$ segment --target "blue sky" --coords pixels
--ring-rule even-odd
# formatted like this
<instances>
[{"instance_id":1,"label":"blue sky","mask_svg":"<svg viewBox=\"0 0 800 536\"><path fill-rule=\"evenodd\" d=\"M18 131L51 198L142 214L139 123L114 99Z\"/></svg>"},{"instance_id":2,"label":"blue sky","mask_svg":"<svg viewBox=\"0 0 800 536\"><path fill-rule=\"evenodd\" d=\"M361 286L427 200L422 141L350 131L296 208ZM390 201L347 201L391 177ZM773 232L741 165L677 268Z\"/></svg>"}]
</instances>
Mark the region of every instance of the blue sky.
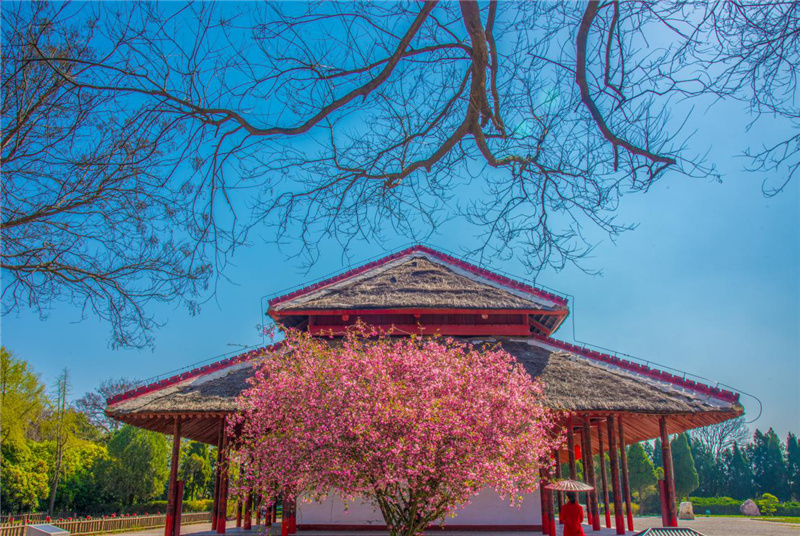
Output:
<instances>
[{"instance_id":1,"label":"blue sky","mask_svg":"<svg viewBox=\"0 0 800 536\"><path fill-rule=\"evenodd\" d=\"M723 182L668 175L648 193L623 197L618 218L640 226L615 241L602 240L585 266L603 271L596 277L571 267L561 272L545 271L537 281L575 297L572 315L556 336L572 341L573 327L579 340L611 348L719 381L756 396L765 404L763 414L753 426L774 427L780 436L800 430L800 195L800 186L796 181L777 197L765 198L760 190L764 176L741 171L746 162L738 156L744 148L791 128L765 119L748 133L742 104L727 104L694 113L688 128L698 129L693 141L700 153L710 147L709 160L717 165ZM60 303L45 321L28 312L2 318L2 343L19 357L26 359L50 386L65 365L73 376L73 397L78 397L106 378L122 376L146 378L262 342L256 326L264 320L260 298L349 267L335 247L325 249L319 263L307 273L271 245L257 244L237 254L214 298L193 318L184 309L161 306L153 310L166 325L157 333L154 349L113 351L107 345L108 327L91 318L81 320L79 310ZM472 245L472 231L456 221L445 225L427 243L455 252ZM351 252L353 264L386 251L377 244L357 244ZM522 279L526 276L519 261L489 264ZM755 417L759 406L752 398L742 397L750 419ZM388 239L387 250L407 245L406 238ZM468 195L481 195L476 186Z\"/></svg>"}]
</instances>

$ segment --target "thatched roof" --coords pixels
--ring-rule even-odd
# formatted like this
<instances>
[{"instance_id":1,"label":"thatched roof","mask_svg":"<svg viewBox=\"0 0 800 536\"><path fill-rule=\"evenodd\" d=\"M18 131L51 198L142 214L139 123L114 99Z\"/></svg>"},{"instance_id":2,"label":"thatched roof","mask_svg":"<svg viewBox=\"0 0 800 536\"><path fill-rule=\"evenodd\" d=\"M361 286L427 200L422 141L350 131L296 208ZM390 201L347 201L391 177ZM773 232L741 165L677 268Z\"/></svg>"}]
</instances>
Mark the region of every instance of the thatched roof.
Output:
<instances>
[{"instance_id":1,"label":"thatched roof","mask_svg":"<svg viewBox=\"0 0 800 536\"><path fill-rule=\"evenodd\" d=\"M673 431L720 422L743 413L735 394L698 385L655 371L639 371L637 366L605 356L605 360L575 351L565 351L559 341L539 338L521 339L506 338L486 340L491 343L498 342L521 362L532 377L544 382L546 403L552 408L596 415L624 413L629 415L630 442L658 436L658 425L653 416L665 414L681 416L681 420L673 420ZM253 367L261 358L257 353L252 359L235 361L229 366L206 374L188 375L170 384L136 395L118 397L108 407L107 414L116 419L169 433L169 422L158 420L158 416L172 414L218 415L236 411L235 398L248 386L247 379L253 374ZM203 441L217 437L200 437L204 432L198 431L196 439Z\"/></svg>"},{"instance_id":2,"label":"thatched roof","mask_svg":"<svg viewBox=\"0 0 800 536\"><path fill-rule=\"evenodd\" d=\"M564 299L541 290L489 272L431 249L417 246L294 293L270 300L270 312L273 316L299 310L390 309L424 308L431 309L486 309L551 310L567 306Z\"/></svg>"}]
</instances>

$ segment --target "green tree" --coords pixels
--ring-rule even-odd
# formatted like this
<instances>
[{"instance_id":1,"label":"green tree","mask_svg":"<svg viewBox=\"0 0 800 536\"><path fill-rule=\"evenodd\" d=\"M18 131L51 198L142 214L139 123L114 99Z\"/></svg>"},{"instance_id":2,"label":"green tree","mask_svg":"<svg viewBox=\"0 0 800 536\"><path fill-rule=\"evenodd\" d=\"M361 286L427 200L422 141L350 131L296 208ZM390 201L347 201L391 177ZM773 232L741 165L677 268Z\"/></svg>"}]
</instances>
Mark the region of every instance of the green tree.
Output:
<instances>
[{"instance_id":1,"label":"green tree","mask_svg":"<svg viewBox=\"0 0 800 536\"><path fill-rule=\"evenodd\" d=\"M653 450L653 457L652 459L655 467L659 468L663 468L663 464L662 443L660 438L656 438Z\"/></svg>"},{"instance_id":2,"label":"green tree","mask_svg":"<svg viewBox=\"0 0 800 536\"><path fill-rule=\"evenodd\" d=\"M775 514L780 503L777 497L769 493L765 493L757 502L759 510L762 515L771 516Z\"/></svg>"},{"instance_id":3,"label":"green tree","mask_svg":"<svg viewBox=\"0 0 800 536\"><path fill-rule=\"evenodd\" d=\"M726 485L727 493L732 497L739 500L744 500L753 497L754 493L753 478L753 474L751 465L745 450L739 448L738 443L734 443L730 456L725 465L726 469Z\"/></svg>"},{"instance_id":4,"label":"green tree","mask_svg":"<svg viewBox=\"0 0 800 536\"><path fill-rule=\"evenodd\" d=\"M62 478L60 479L55 506L55 511L73 511L85 513L96 511L98 506L106 502L107 497L103 490L103 486L97 475L97 468L100 463L108 458L107 447L103 444L94 443L86 441L78 441L65 450L62 463Z\"/></svg>"},{"instance_id":5,"label":"green tree","mask_svg":"<svg viewBox=\"0 0 800 536\"><path fill-rule=\"evenodd\" d=\"M789 500L790 495L787 468L782 446L780 441L772 428L765 433L756 430L753 441L749 449L750 458L753 469L754 482L757 494L772 493L783 501Z\"/></svg>"},{"instance_id":6,"label":"green tree","mask_svg":"<svg viewBox=\"0 0 800 536\"><path fill-rule=\"evenodd\" d=\"M694 436L691 435L690 446L696 469L698 474L699 484L696 490L696 494L703 497L713 497L726 495L726 477L723 463L726 459L725 452L720 453L719 458L715 457L711 449L704 442L696 440Z\"/></svg>"},{"instance_id":7,"label":"green tree","mask_svg":"<svg viewBox=\"0 0 800 536\"><path fill-rule=\"evenodd\" d=\"M646 454L650 459L651 461L653 460L655 455L654 452L654 446L648 441L643 441L645 442L641 442L642 447Z\"/></svg>"},{"instance_id":8,"label":"green tree","mask_svg":"<svg viewBox=\"0 0 800 536\"><path fill-rule=\"evenodd\" d=\"M800 501L800 441L797 436L790 432L787 437L786 444L786 457L787 469L790 485L790 490L791 494L795 500Z\"/></svg>"},{"instance_id":9,"label":"green tree","mask_svg":"<svg viewBox=\"0 0 800 536\"><path fill-rule=\"evenodd\" d=\"M74 421L69 414L69 408L67 400L70 389L69 370L65 368L57 380L56 393L52 415L54 423L53 432L55 446L54 451L50 485L50 492L47 511L49 516L53 516L58 487L62 472L62 465L64 452L67 447L67 443L72 436Z\"/></svg>"},{"instance_id":10,"label":"green tree","mask_svg":"<svg viewBox=\"0 0 800 536\"><path fill-rule=\"evenodd\" d=\"M0 442L5 446L25 447L25 438L32 423L39 419L47 403L44 386L26 361L14 357L5 347L0 347L0 415L2 415L2 427L0 427Z\"/></svg>"},{"instance_id":11,"label":"green tree","mask_svg":"<svg viewBox=\"0 0 800 536\"><path fill-rule=\"evenodd\" d=\"M212 472L212 466L211 447L205 444L192 441L182 449L182 453L179 471L181 479L185 481L185 493L190 499L207 498L211 496Z\"/></svg>"},{"instance_id":12,"label":"green tree","mask_svg":"<svg viewBox=\"0 0 800 536\"><path fill-rule=\"evenodd\" d=\"M627 453L630 488L636 491L640 506L646 490L657 483L656 471L652 461L647 455L641 443L636 443L631 445L627 449Z\"/></svg>"},{"instance_id":13,"label":"green tree","mask_svg":"<svg viewBox=\"0 0 800 536\"><path fill-rule=\"evenodd\" d=\"M699 483L699 479L689 444L688 436L685 432L677 436L671 443L674 472L675 489L678 499L683 499L688 497L690 493L698 487Z\"/></svg>"},{"instance_id":14,"label":"green tree","mask_svg":"<svg viewBox=\"0 0 800 536\"><path fill-rule=\"evenodd\" d=\"M168 473L169 446L166 437L161 434L124 425L110 438L108 446L108 459L98 465L98 469L104 490L116 500L125 505L131 505L153 499L164 491Z\"/></svg>"},{"instance_id":15,"label":"green tree","mask_svg":"<svg viewBox=\"0 0 800 536\"><path fill-rule=\"evenodd\" d=\"M4 513L28 512L38 509L40 502L46 499L48 491L48 463L46 459L37 456L38 452L26 446L20 447L11 447L2 445L3 456L0 462L0 501Z\"/></svg>"}]
</instances>

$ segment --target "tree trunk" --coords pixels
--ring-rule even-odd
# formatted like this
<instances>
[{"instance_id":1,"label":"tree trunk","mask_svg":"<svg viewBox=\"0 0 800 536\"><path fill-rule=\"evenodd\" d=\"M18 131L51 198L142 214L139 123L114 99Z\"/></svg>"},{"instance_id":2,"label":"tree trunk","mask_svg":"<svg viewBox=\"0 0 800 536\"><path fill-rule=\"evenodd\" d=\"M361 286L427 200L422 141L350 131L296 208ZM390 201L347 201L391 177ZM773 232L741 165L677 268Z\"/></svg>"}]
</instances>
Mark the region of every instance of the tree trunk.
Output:
<instances>
[{"instance_id":1,"label":"tree trunk","mask_svg":"<svg viewBox=\"0 0 800 536\"><path fill-rule=\"evenodd\" d=\"M53 477L49 496L48 507L48 516L52 518L53 516L54 505L56 496L57 487L59 482L60 473L60 469L61 461L59 455L56 464L55 473Z\"/></svg>"}]
</instances>

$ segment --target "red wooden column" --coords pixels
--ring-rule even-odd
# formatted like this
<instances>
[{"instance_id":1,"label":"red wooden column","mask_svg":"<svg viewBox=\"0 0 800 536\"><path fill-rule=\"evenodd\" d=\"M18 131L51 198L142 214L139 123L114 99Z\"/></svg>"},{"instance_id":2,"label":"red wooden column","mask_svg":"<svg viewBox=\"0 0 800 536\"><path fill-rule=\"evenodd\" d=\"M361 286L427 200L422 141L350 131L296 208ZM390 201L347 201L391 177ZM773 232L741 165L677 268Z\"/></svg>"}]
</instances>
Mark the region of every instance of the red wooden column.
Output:
<instances>
[{"instance_id":1,"label":"red wooden column","mask_svg":"<svg viewBox=\"0 0 800 536\"><path fill-rule=\"evenodd\" d=\"M548 505L548 490L544 487L547 483L545 478L544 471L540 469L540 498L541 520L541 530L542 534L548 535L550 531L549 529L550 515Z\"/></svg>"},{"instance_id":2,"label":"red wooden column","mask_svg":"<svg viewBox=\"0 0 800 536\"><path fill-rule=\"evenodd\" d=\"M288 503L282 496L281 501L281 536L288 536L290 526L288 514Z\"/></svg>"},{"instance_id":3,"label":"red wooden column","mask_svg":"<svg viewBox=\"0 0 800 536\"><path fill-rule=\"evenodd\" d=\"M622 501L620 485L616 435L614 416L607 417L607 429L609 444L609 453L611 469L611 479L613 487L613 497L616 533L619 534L624 534L625 530L622 513Z\"/></svg>"},{"instance_id":4,"label":"red wooden column","mask_svg":"<svg viewBox=\"0 0 800 536\"><path fill-rule=\"evenodd\" d=\"M175 417L173 421L173 441L167 500L167 507L165 525L165 536L174 536L176 514L181 515L176 511L177 495L177 478L179 461L181 432L181 424L180 417Z\"/></svg>"},{"instance_id":5,"label":"red wooden column","mask_svg":"<svg viewBox=\"0 0 800 536\"><path fill-rule=\"evenodd\" d=\"M572 418L569 416L567 426L567 440L568 458L570 475L570 479L575 480L577 479L576 463L575 454L575 446L572 422Z\"/></svg>"},{"instance_id":6,"label":"red wooden column","mask_svg":"<svg viewBox=\"0 0 800 536\"><path fill-rule=\"evenodd\" d=\"M248 493L245 499L244 512L244 521L243 526L244 530L252 530L252 513L253 497L252 493Z\"/></svg>"},{"instance_id":7,"label":"red wooden column","mask_svg":"<svg viewBox=\"0 0 800 536\"><path fill-rule=\"evenodd\" d=\"M242 525L242 509L243 507L241 499L237 499L236 506L236 527L241 527Z\"/></svg>"},{"instance_id":8,"label":"red wooden column","mask_svg":"<svg viewBox=\"0 0 800 536\"><path fill-rule=\"evenodd\" d=\"M553 505L553 495L555 495L551 490L547 490L548 496L548 504L550 505L549 512L549 536L557 536L557 531L556 524L557 526L556 517L556 513L555 509Z\"/></svg>"},{"instance_id":9,"label":"red wooden column","mask_svg":"<svg viewBox=\"0 0 800 536\"><path fill-rule=\"evenodd\" d=\"M618 427L620 447L621 474L626 513L627 516L628 530L633 531L633 519L632 504L629 480L629 475L627 461L626 443L624 433L623 418L621 414L618 418Z\"/></svg>"},{"instance_id":10,"label":"red wooden column","mask_svg":"<svg viewBox=\"0 0 800 536\"><path fill-rule=\"evenodd\" d=\"M666 416L661 416L659 422L662 447L662 455L665 485L665 506L664 516L670 527L677 527L676 502L676 496L674 480L674 470L670 444L667 429L667 423Z\"/></svg>"},{"instance_id":11,"label":"red wooden column","mask_svg":"<svg viewBox=\"0 0 800 536\"><path fill-rule=\"evenodd\" d=\"M588 476L588 472L586 462L586 438L582 425L579 432L580 439L579 442L582 453L581 459L583 470L582 474L584 483L591 486ZM590 526L592 524L591 496L591 492L586 492L585 497L586 521ZM579 494L578 502L580 502L581 494Z\"/></svg>"},{"instance_id":12,"label":"red wooden column","mask_svg":"<svg viewBox=\"0 0 800 536\"><path fill-rule=\"evenodd\" d=\"M583 456L584 458L584 468L589 485L594 487L596 482L595 477L592 440L591 427L591 423L588 416L584 418L583 427L583 431L585 447ZM597 531L601 528L600 524L597 489L588 492L588 506L591 513L591 523L593 530Z\"/></svg>"},{"instance_id":13,"label":"red wooden column","mask_svg":"<svg viewBox=\"0 0 800 536\"><path fill-rule=\"evenodd\" d=\"M177 488L176 505L175 509L176 513L174 524L174 528L173 533L174 536L180 536L181 532L182 503L183 499L184 485L184 481L180 479L177 483Z\"/></svg>"},{"instance_id":14,"label":"red wooden column","mask_svg":"<svg viewBox=\"0 0 800 536\"><path fill-rule=\"evenodd\" d=\"M217 444L217 461L215 469L215 482L212 512L211 530L216 530L218 517L219 505L221 476L222 456L223 443L224 425L224 420L223 418L220 427Z\"/></svg>"},{"instance_id":15,"label":"red wooden column","mask_svg":"<svg viewBox=\"0 0 800 536\"><path fill-rule=\"evenodd\" d=\"M258 527L261 523L261 501L260 497L256 497L255 502L254 500L255 518L255 523Z\"/></svg>"},{"instance_id":16,"label":"red wooden column","mask_svg":"<svg viewBox=\"0 0 800 536\"><path fill-rule=\"evenodd\" d=\"M220 450L221 454L219 467L220 477L219 496L217 516L217 525L216 530L218 534L225 534L226 530L227 512L229 479L227 449L228 442L227 435L224 431L225 425L225 418L222 421L222 438Z\"/></svg>"},{"instance_id":17,"label":"red wooden column","mask_svg":"<svg viewBox=\"0 0 800 536\"><path fill-rule=\"evenodd\" d=\"M555 465L555 474L556 480L562 480L562 471L560 457L560 450L554 451ZM559 491L555 494L556 506L555 513L558 514L563 503L563 492Z\"/></svg>"},{"instance_id":18,"label":"red wooden column","mask_svg":"<svg viewBox=\"0 0 800 536\"><path fill-rule=\"evenodd\" d=\"M289 534L294 534L297 532L296 511L297 513L296 503L296 499L293 499L290 503L290 517Z\"/></svg>"},{"instance_id":19,"label":"red wooden column","mask_svg":"<svg viewBox=\"0 0 800 536\"><path fill-rule=\"evenodd\" d=\"M598 426L599 452L602 490L605 512L606 527L611 528L611 522L609 502L608 483L607 478L605 456L605 451L603 439L603 427L602 424Z\"/></svg>"}]
</instances>

